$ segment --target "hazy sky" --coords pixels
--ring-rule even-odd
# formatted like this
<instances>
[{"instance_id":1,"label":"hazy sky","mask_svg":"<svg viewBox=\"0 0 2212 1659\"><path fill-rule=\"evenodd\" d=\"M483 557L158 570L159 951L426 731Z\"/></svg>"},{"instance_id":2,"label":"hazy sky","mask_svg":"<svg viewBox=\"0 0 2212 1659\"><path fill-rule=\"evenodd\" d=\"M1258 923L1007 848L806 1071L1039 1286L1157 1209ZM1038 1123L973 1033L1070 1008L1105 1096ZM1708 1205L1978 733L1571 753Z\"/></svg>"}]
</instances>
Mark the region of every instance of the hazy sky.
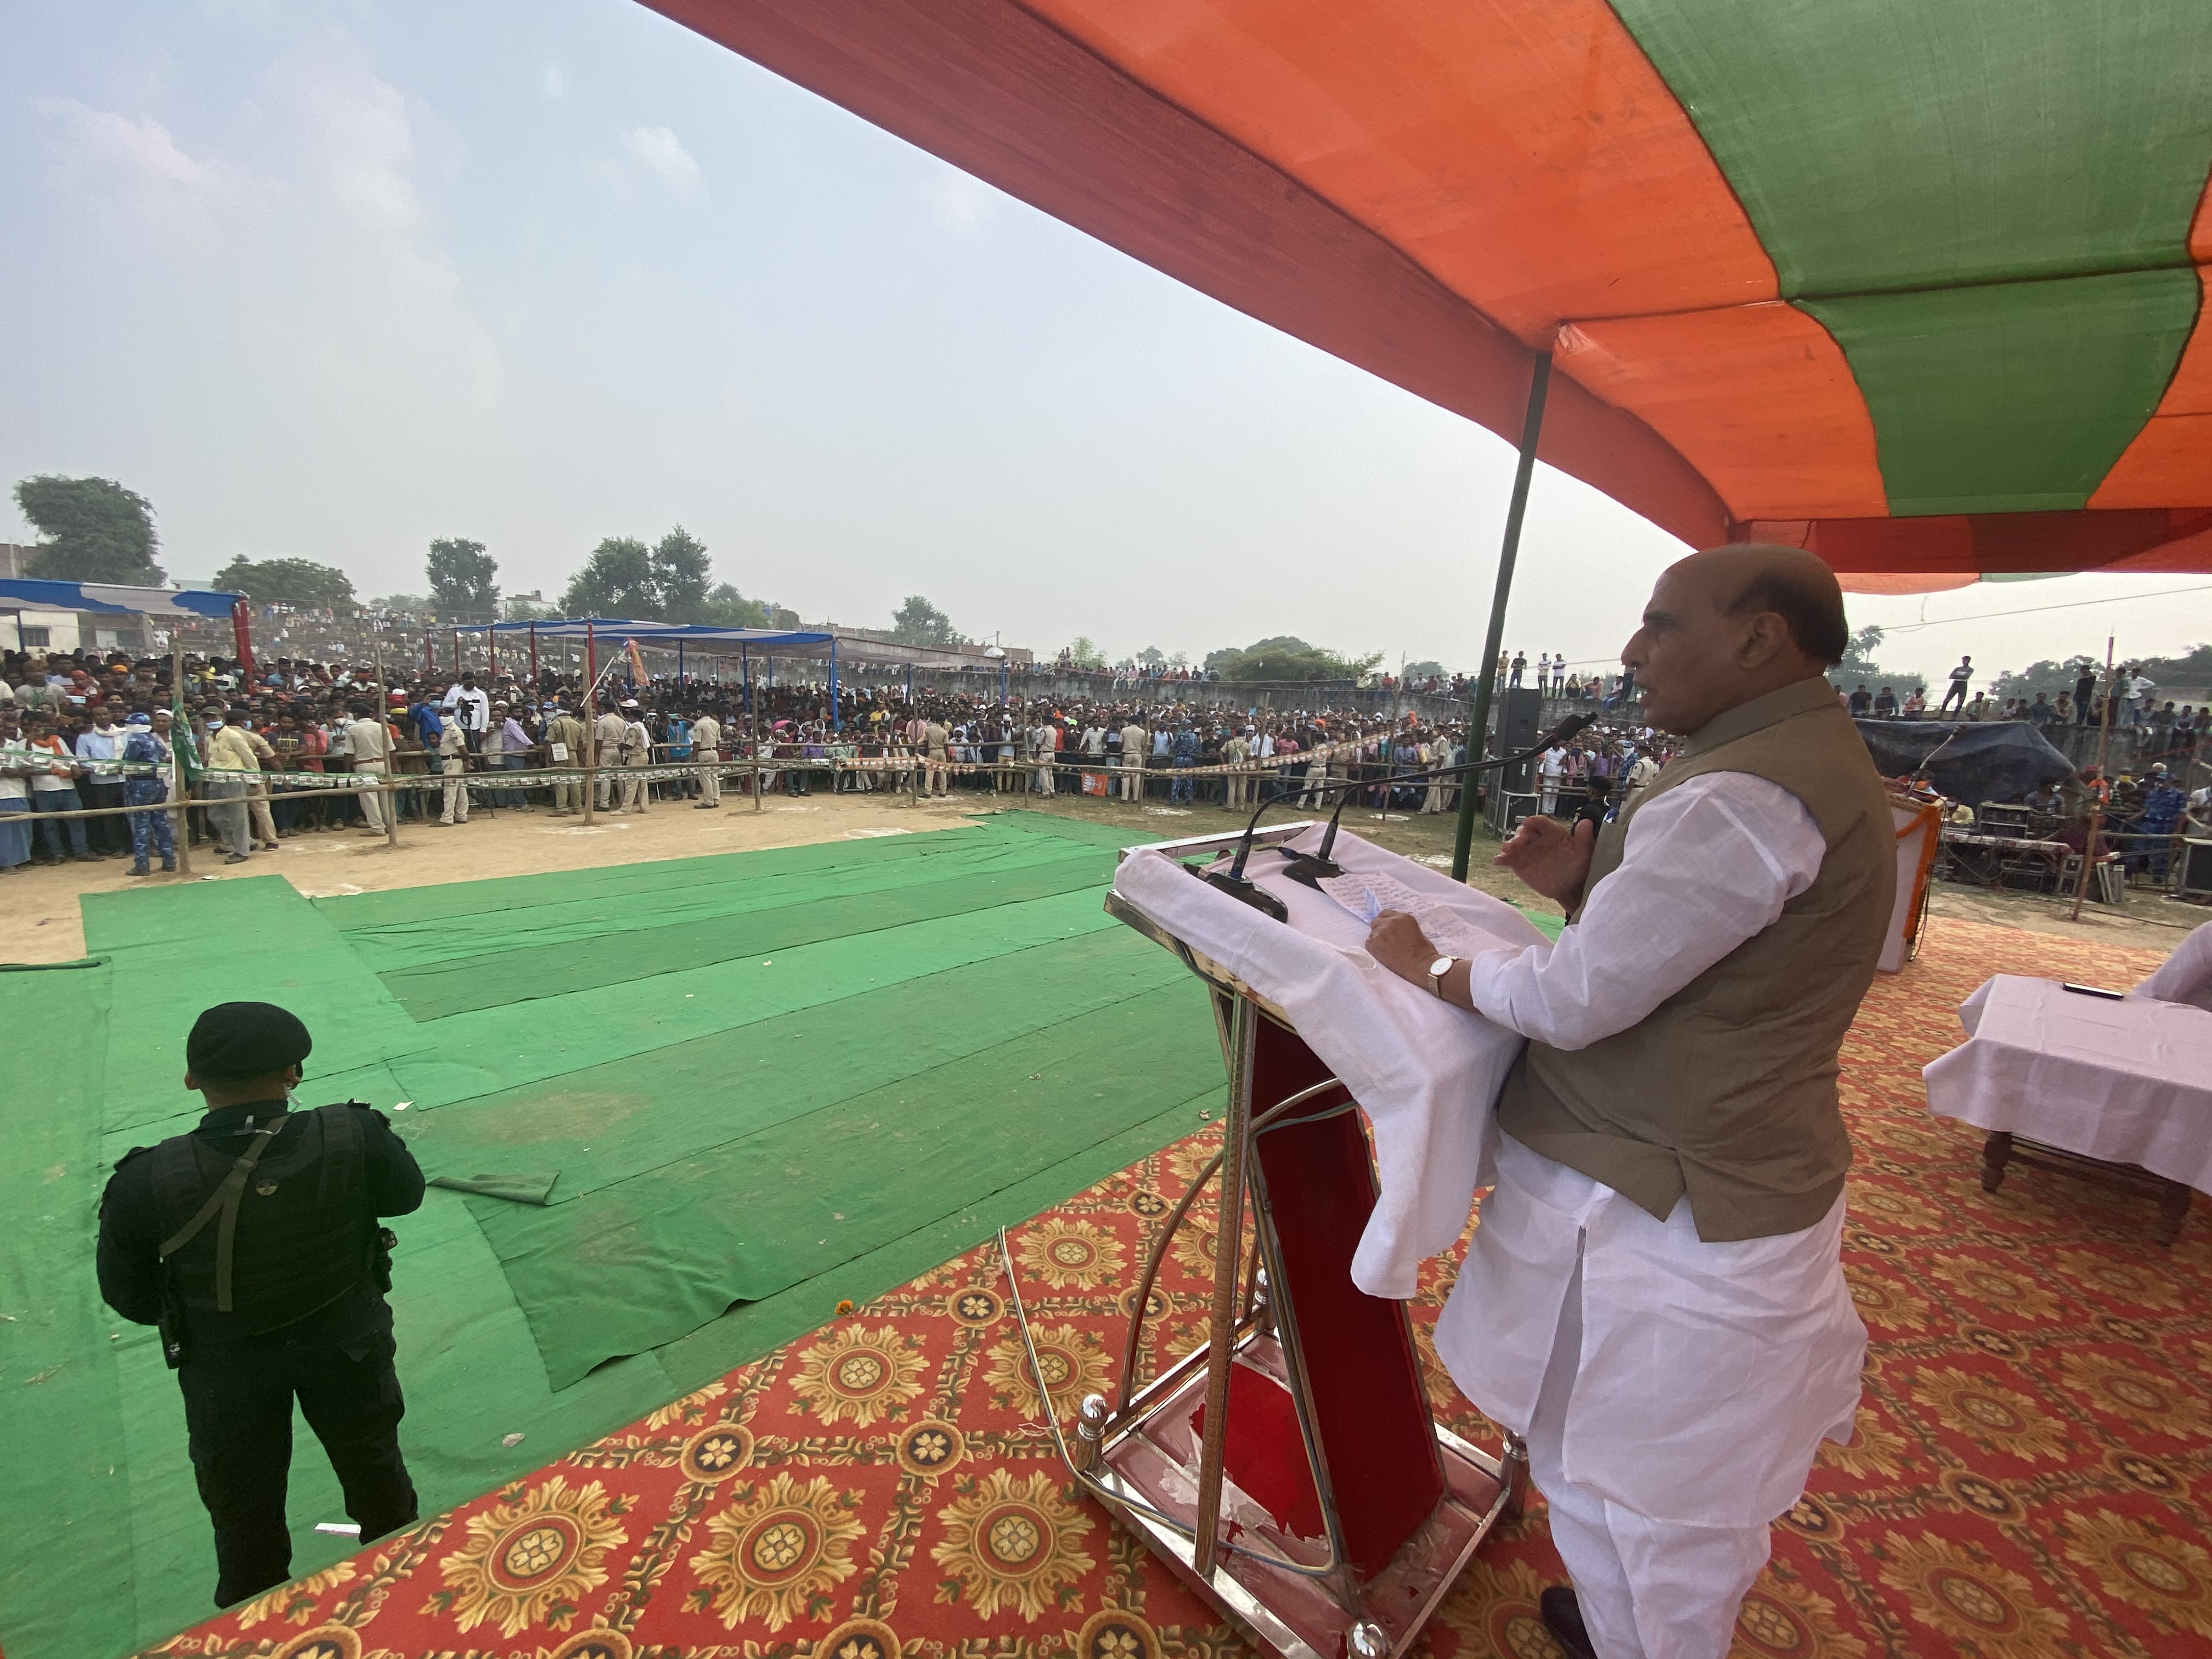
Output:
<instances>
[{"instance_id":1,"label":"hazy sky","mask_svg":"<svg viewBox=\"0 0 2212 1659\"><path fill-rule=\"evenodd\" d=\"M600 537L688 526L713 550L718 577L818 619L881 626L906 592L925 592L968 632L1049 651L1082 633L1117 655L1148 644L1193 654L1285 632L1340 648L1468 664L1479 654L1512 457L1495 437L1188 290L625 0L471 0L469 4L14 0L0 12L0 482L44 471L117 477L155 502L170 574L203 579L233 556L308 557L343 566L364 595L421 591L426 542L451 533L488 543L508 591L556 590ZM1547 471L1534 491L1508 643L1609 659L1675 542L1594 491ZM2212 636L2212 592L1900 635L1889 660L1929 671L1969 650L1990 665L2103 646L2148 654ZM2212 579L2083 577L1935 596L1931 618L2196 586ZM1914 621L1922 601L1859 600L1854 621ZM0 539L30 538L5 503Z\"/></svg>"}]
</instances>

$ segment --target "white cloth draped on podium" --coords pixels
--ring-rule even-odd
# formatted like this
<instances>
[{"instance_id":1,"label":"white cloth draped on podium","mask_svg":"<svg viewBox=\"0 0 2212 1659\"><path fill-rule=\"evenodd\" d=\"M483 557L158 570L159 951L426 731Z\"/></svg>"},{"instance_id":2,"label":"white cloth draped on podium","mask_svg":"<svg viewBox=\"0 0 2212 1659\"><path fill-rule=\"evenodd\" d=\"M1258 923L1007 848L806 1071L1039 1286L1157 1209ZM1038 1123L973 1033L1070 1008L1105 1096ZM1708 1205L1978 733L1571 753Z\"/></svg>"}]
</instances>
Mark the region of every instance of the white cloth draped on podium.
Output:
<instances>
[{"instance_id":1,"label":"white cloth draped on podium","mask_svg":"<svg viewBox=\"0 0 2212 1659\"><path fill-rule=\"evenodd\" d=\"M1290 908L1288 926L1194 878L1169 857L1148 848L1132 853L1117 871L1115 890L1147 916L1225 968L1289 1015L1303 1039L1358 1099L1371 1123L1381 1194L1353 1260L1352 1280L1370 1295L1404 1299L1416 1293L1419 1262L1450 1248L1466 1226L1476 1188L1491 1182L1497 1136L1492 1106L1523 1039L1412 985L1376 963L1363 949L1369 926L1334 898L1282 877L1283 858L1265 848L1254 852L1246 872ZM1442 949L1457 955L1543 943L1543 936L1515 907L1342 831L1332 854L1346 872L1389 879L1417 898L1425 932ZM1287 844L1310 852L1322 837L1318 828Z\"/></svg>"}]
</instances>

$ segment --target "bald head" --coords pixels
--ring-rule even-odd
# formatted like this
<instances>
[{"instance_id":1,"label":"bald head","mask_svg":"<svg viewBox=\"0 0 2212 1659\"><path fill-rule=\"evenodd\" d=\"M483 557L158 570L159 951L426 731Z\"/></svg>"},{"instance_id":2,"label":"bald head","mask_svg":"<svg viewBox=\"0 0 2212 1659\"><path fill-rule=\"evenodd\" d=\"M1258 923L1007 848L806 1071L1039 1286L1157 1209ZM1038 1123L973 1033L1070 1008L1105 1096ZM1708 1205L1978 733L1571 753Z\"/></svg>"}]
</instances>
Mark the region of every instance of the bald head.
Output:
<instances>
[{"instance_id":1,"label":"bald head","mask_svg":"<svg viewBox=\"0 0 2212 1659\"><path fill-rule=\"evenodd\" d=\"M1680 732L1693 732L1717 714L1801 680L1820 675L1842 657L1848 639L1840 589L1832 573L1816 556L1799 550L1759 544L1741 544L1701 550L1662 572L1640 626L1621 656L1645 690L1645 711L1654 724Z\"/></svg>"},{"instance_id":2,"label":"bald head","mask_svg":"<svg viewBox=\"0 0 2212 1659\"><path fill-rule=\"evenodd\" d=\"M1717 593L1734 595L1719 605L1726 614L1738 617L1765 610L1782 617L1796 644L1824 670L1842 660L1848 645L1848 630L1841 588L1832 570L1817 556L1802 550L1760 544L1747 544L1705 550L1676 563L1674 571L1694 572L1700 580L1711 580Z\"/></svg>"}]
</instances>

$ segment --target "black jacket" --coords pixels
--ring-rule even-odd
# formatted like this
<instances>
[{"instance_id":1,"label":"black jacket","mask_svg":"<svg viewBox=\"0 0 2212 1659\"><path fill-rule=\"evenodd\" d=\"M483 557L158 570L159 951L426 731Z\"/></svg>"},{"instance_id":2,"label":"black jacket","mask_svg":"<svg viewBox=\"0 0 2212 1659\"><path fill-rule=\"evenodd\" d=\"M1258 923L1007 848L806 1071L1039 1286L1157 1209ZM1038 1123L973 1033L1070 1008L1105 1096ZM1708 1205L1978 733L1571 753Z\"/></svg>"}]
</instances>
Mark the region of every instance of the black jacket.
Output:
<instances>
[{"instance_id":1,"label":"black jacket","mask_svg":"<svg viewBox=\"0 0 2212 1659\"><path fill-rule=\"evenodd\" d=\"M134 1148L119 1161L102 1197L96 1261L102 1299L125 1320L150 1326L161 1318L163 1269L159 1248L167 1232L156 1190L155 1149ZM353 1103L362 1143L362 1189L368 1216L329 1218L332 1229L373 1228L373 1218L412 1212L423 1200L424 1180L418 1165L380 1112ZM235 1157L248 1146L248 1121L265 1122L285 1102L242 1103L210 1111L190 1135L222 1159ZM289 1116L263 1158L271 1164L298 1150L311 1128L309 1112ZM240 1249L251 1243L241 1225ZM369 1286L366 1303L380 1301Z\"/></svg>"}]
</instances>

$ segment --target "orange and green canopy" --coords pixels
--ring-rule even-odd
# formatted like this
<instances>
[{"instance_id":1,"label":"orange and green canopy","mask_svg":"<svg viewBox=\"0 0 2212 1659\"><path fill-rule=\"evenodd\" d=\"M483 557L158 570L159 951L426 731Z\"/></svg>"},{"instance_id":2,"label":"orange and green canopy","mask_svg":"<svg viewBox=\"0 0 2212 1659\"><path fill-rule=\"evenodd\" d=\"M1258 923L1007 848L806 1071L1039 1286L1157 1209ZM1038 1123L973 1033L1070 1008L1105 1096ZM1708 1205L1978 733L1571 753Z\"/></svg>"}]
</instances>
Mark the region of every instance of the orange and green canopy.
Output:
<instances>
[{"instance_id":1,"label":"orange and green canopy","mask_svg":"<svg viewBox=\"0 0 2212 1659\"><path fill-rule=\"evenodd\" d=\"M1540 455L1694 544L1751 538L1808 545L1862 586L1937 586L1997 572L2212 569L2212 336L2203 318L2203 267L2212 261L2212 6L2204 0L650 0L670 16L1201 290L1508 436L1517 436L1535 353L1554 354Z\"/></svg>"}]
</instances>

